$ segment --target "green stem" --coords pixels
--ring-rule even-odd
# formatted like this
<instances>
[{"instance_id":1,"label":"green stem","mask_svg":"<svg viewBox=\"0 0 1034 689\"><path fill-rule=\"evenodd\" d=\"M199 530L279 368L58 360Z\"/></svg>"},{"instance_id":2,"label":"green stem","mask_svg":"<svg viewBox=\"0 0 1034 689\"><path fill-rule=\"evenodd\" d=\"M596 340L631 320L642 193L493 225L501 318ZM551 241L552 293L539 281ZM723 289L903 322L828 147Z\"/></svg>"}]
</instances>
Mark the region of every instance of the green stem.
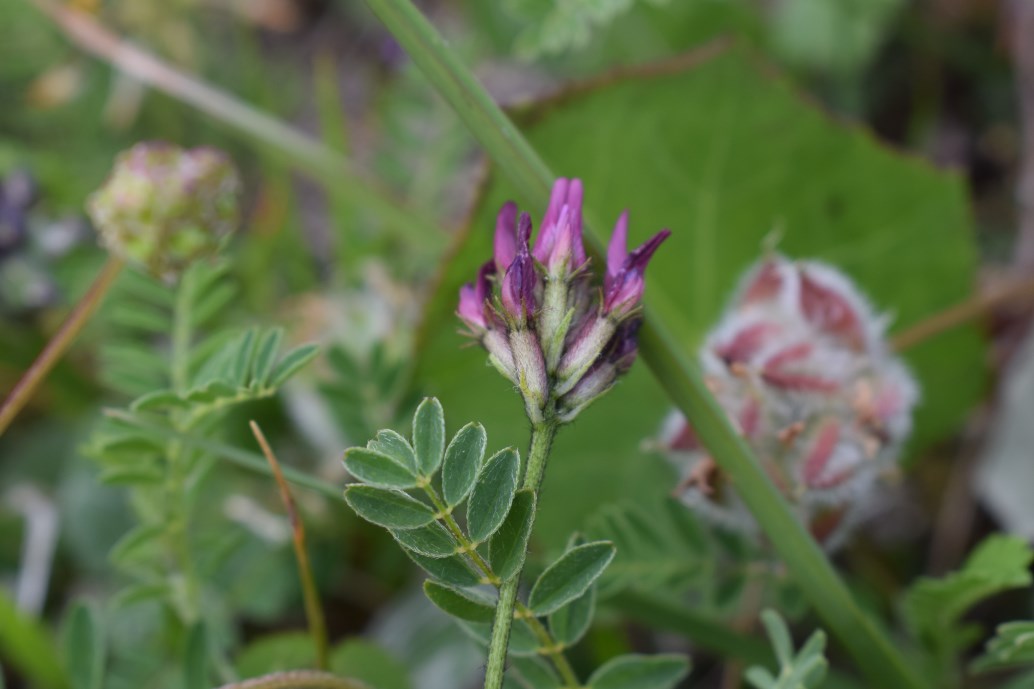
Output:
<instances>
[{"instance_id":1,"label":"green stem","mask_svg":"<svg viewBox=\"0 0 1034 689\"><path fill-rule=\"evenodd\" d=\"M444 503L433 488L425 484L423 488L437 511L444 516L442 520L464 550L484 575L484 582L495 586L500 592L500 600L505 596L511 597L510 607L512 620L514 609L523 618L568 687L579 687L577 677L563 653L563 645L554 639L547 628L536 618L529 608L516 599L517 584L519 574L513 578L512 594L504 593L504 584L494 572L491 567L477 551L476 546L466 535L452 516ZM505 660L505 645L502 652ZM548 453L548 444L545 451Z\"/></svg>"},{"instance_id":2,"label":"green stem","mask_svg":"<svg viewBox=\"0 0 1034 689\"><path fill-rule=\"evenodd\" d=\"M0 434L1 436L20 411L31 398L37 388L65 353L102 302L104 297L121 271L124 263L121 259L111 256L107 261L91 286L83 296L62 325L22 376L0 406Z\"/></svg>"},{"instance_id":3,"label":"green stem","mask_svg":"<svg viewBox=\"0 0 1034 689\"><path fill-rule=\"evenodd\" d=\"M828 627L836 634L876 686L887 688L915 689L926 685L852 598L844 583L765 475L753 455L705 387L696 366L688 361L681 347L649 310L645 312L639 347L646 362L678 408L685 414L718 464L730 477L747 505ZM366 0L439 93L450 103L524 200L544 209L554 175L526 140L410 0ZM597 261L604 255L602 243L590 233L585 237L588 249ZM586 214L590 226L599 226L592 214Z\"/></svg>"},{"instance_id":4,"label":"green stem","mask_svg":"<svg viewBox=\"0 0 1034 689\"><path fill-rule=\"evenodd\" d=\"M484 689L501 689L505 672L507 651L521 571L518 571L513 577L503 583L500 590L489 648ZM532 431L531 441L523 487L532 490L537 502L538 495L550 449L557 430L556 422L548 421L542 424L535 425ZM578 687L578 682L572 671L568 676L562 677L566 686Z\"/></svg>"}]
</instances>

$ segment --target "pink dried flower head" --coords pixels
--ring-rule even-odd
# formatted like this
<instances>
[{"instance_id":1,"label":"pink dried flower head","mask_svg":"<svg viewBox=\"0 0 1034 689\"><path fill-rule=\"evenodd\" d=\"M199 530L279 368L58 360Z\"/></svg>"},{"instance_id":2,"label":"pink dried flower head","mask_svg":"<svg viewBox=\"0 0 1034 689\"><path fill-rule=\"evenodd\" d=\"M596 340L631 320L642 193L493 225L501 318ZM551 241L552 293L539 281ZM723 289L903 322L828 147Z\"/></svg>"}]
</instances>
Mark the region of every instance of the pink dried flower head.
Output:
<instances>
[{"instance_id":1,"label":"pink dried flower head","mask_svg":"<svg viewBox=\"0 0 1034 689\"><path fill-rule=\"evenodd\" d=\"M893 465L911 429L911 415L918 398L917 385L901 361L889 351L884 338L885 319L877 315L850 280L833 268L817 262L794 262L779 256L764 260L748 272L727 312L709 335L700 353L706 380L736 428L750 444L769 477L794 506L803 522L830 548L841 542L855 525L882 472ZM721 476L682 416L676 413L667 421L661 439L669 457L685 474L678 493L687 504L729 527L756 532L754 521L732 489L713 490Z\"/></svg>"},{"instance_id":2,"label":"pink dried flower head","mask_svg":"<svg viewBox=\"0 0 1034 689\"><path fill-rule=\"evenodd\" d=\"M550 418L565 423L609 389L634 361L641 300L645 286L643 275L653 253L670 233L666 229L630 253L626 250L627 214L620 216L611 244L602 289L593 286L582 238L583 187L580 180L557 179L553 187L550 202L533 245L531 245L532 220L509 201L497 214L492 260L482 266L475 281L461 287L457 313L470 332L488 350L492 364L521 390L529 417L535 422Z\"/></svg>"}]
</instances>

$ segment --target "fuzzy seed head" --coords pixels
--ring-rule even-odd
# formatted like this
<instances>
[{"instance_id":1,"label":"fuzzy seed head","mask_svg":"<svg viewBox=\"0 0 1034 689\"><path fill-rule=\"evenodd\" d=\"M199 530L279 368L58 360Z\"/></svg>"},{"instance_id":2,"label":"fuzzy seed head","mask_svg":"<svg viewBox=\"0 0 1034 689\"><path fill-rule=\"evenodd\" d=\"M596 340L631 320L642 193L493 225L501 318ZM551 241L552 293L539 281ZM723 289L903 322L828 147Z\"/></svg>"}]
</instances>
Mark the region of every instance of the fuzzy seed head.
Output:
<instances>
[{"instance_id":1,"label":"fuzzy seed head","mask_svg":"<svg viewBox=\"0 0 1034 689\"><path fill-rule=\"evenodd\" d=\"M775 486L783 493L819 541L832 548L842 542L859 519L882 474L894 465L911 429L913 409L918 400L918 386L902 362L887 347L884 334L886 319L877 314L849 279L831 266L815 262L794 262L779 256L765 260L748 272L728 310L708 336L700 354L706 380L734 427L747 440ZM734 491L722 483L720 473L682 416L674 412L660 435L670 460L684 473L678 493L686 504L728 527L755 533L758 527Z\"/></svg>"}]
</instances>

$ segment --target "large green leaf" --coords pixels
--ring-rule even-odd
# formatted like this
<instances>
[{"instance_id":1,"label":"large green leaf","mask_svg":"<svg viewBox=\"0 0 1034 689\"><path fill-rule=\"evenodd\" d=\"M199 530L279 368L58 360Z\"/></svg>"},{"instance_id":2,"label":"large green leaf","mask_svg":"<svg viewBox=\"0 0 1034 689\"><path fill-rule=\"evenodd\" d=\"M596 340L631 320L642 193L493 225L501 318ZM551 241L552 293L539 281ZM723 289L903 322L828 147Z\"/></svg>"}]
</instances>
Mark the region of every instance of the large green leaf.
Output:
<instances>
[{"instance_id":1,"label":"large green leaf","mask_svg":"<svg viewBox=\"0 0 1034 689\"><path fill-rule=\"evenodd\" d=\"M609 223L626 207L631 211L631 241L640 241L665 226L674 232L650 267L646 298L690 351L695 351L708 328L714 323L742 271L758 258L765 238L777 229L782 235L780 249L791 256L825 259L855 277L878 308L895 313L897 327L907 326L970 295L975 259L964 180L883 147L867 132L837 123L801 99L784 81L757 67L743 51L732 49L692 68L675 61L571 93L530 109L519 118L526 136L557 173L585 180L587 208ZM555 546L599 504L619 498L641 499L670 491L672 478L667 466L643 457L642 440L655 434L671 405L640 364L613 392L558 434L539 517L541 538ZM478 350L465 347L454 317L458 289L490 255L495 212L514 192L498 177L489 184L428 306L417 376L424 393L436 395L457 417L478 419L497 444L526 444L527 427L519 399ZM924 445L950 432L980 393L984 382L981 340L975 328L963 328L916 347L907 356L925 391L916 421L916 445ZM537 220L543 209L529 209Z\"/></svg>"}]
</instances>

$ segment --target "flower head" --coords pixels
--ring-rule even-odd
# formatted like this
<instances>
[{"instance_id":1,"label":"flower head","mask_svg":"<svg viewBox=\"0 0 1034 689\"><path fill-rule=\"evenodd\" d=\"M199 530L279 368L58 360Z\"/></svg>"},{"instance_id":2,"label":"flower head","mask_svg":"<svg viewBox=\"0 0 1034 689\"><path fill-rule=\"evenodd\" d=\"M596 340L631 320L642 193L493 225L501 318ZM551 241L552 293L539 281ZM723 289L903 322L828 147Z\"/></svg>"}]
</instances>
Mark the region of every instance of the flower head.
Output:
<instances>
[{"instance_id":1,"label":"flower head","mask_svg":"<svg viewBox=\"0 0 1034 689\"><path fill-rule=\"evenodd\" d=\"M840 544L859 519L882 471L892 466L911 428L911 414L919 396L916 384L899 359L888 351L883 334L885 320L877 315L846 276L825 264L772 257L750 270L730 308L708 337L700 354L708 384L740 433L746 439L774 483L794 506L800 518L828 548ZM672 461L686 473L678 493L687 504L727 526L754 532L756 525L733 490L714 490L721 475L682 416L673 414L661 439Z\"/></svg>"},{"instance_id":2,"label":"flower head","mask_svg":"<svg viewBox=\"0 0 1034 689\"><path fill-rule=\"evenodd\" d=\"M640 321L638 307L644 290L643 273L654 251L670 233L666 229L629 254L627 250L627 213L622 215L616 228L601 289L592 286L582 235L583 186L580 180L558 179L553 186L550 201L535 241L531 245L532 221L526 213L520 214L512 202L505 203L497 216L492 260L482 266L475 281L461 288L457 314L472 334L489 352L491 363L520 389L529 416L534 423L548 418L561 423L572 420L578 412L607 391L631 365L636 355L636 336Z\"/></svg>"},{"instance_id":3,"label":"flower head","mask_svg":"<svg viewBox=\"0 0 1034 689\"><path fill-rule=\"evenodd\" d=\"M89 200L87 209L103 243L113 252L125 258L142 264L155 274L167 277L176 275L194 260L214 252L238 224L240 180L228 156L212 148L183 149L163 142L145 142L137 145L119 155L107 181Z\"/></svg>"}]
</instances>

